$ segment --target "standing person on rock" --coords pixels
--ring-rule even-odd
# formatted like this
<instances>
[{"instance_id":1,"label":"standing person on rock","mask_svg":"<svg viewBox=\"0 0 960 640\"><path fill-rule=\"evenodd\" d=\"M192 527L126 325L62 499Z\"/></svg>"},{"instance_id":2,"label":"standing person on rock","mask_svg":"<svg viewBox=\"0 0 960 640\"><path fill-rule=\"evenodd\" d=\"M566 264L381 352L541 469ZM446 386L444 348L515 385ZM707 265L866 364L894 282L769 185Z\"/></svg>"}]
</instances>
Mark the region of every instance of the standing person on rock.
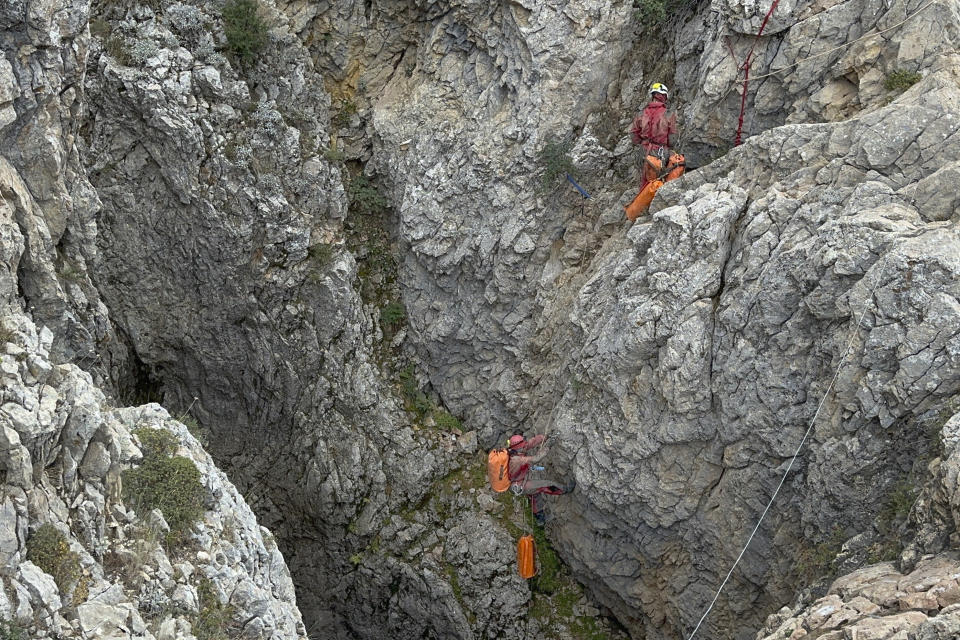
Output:
<instances>
[{"instance_id":1,"label":"standing person on rock","mask_svg":"<svg viewBox=\"0 0 960 640\"><path fill-rule=\"evenodd\" d=\"M657 81L650 86L650 101L640 115L636 116L630 130L633 143L644 147L641 190L650 182L657 179L672 154L670 148L670 136L677 133L676 112L667 114L668 88Z\"/></svg>"},{"instance_id":2,"label":"standing person on rock","mask_svg":"<svg viewBox=\"0 0 960 640\"><path fill-rule=\"evenodd\" d=\"M528 478L529 473L534 468L534 463L540 461L548 452L544 448L534 455L528 455L535 448L540 447L545 439L545 434L539 434L527 441L520 433L511 436L508 441L509 464L508 469L509 478L512 484L521 488L521 494L529 497L531 505L531 510L537 522L542 525L545 521L545 516L540 498L540 494L555 495L560 495L572 492L575 486L574 480L566 485L561 485L553 480L535 480Z\"/></svg>"}]
</instances>

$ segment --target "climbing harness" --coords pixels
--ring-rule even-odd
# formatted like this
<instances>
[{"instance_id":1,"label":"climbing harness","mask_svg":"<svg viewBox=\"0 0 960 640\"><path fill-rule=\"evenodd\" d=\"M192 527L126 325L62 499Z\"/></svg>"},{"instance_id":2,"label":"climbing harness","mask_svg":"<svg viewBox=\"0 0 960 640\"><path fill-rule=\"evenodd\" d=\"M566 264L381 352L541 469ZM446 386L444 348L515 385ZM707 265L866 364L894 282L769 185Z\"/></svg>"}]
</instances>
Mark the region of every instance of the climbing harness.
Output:
<instances>
[{"instance_id":1,"label":"climbing harness","mask_svg":"<svg viewBox=\"0 0 960 640\"><path fill-rule=\"evenodd\" d=\"M855 327L851 331L850 337L834 374L820 401L816 410L806 430L778 484L765 508L738 556L719 587L713 599L699 620L696 626L686 640L692 640L717 601L724 587L728 582L753 539L783 485L815 423L825 402L836 382L847 356L850 352L854 339L861 328L863 319L867 310L866 302ZM884 257L876 281L867 300L873 300L874 295L883 277L886 266L886 261Z\"/></svg>"}]
</instances>

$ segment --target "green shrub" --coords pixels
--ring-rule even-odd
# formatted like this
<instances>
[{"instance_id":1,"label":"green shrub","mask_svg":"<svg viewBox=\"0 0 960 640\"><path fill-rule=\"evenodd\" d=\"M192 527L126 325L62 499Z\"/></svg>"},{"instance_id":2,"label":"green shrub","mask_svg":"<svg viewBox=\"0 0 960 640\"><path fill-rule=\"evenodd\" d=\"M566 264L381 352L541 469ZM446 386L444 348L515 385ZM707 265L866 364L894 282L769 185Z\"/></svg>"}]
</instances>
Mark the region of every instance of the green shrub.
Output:
<instances>
[{"instance_id":1,"label":"green shrub","mask_svg":"<svg viewBox=\"0 0 960 640\"><path fill-rule=\"evenodd\" d=\"M348 194L351 211L360 214L371 214L380 213L387 205L387 200L379 192L374 184L364 174L359 174L351 180L348 189Z\"/></svg>"},{"instance_id":2,"label":"green shrub","mask_svg":"<svg viewBox=\"0 0 960 640\"><path fill-rule=\"evenodd\" d=\"M335 127L340 128L348 126L353 115L358 112L358 107L356 103L351 100L340 100L339 107L337 113L331 118L331 122Z\"/></svg>"},{"instance_id":3,"label":"green shrub","mask_svg":"<svg viewBox=\"0 0 960 640\"><path fill-rule=\"evenodd\" d=\"M535 541L537 555L539 562L539 572L532 580L532 586L534 590L540 593L549 595L557 592L563 584L560 574L561 569L560 560L546 538L544 530L540 525L532 525L533 535Z\"/></svg>"},{"instance_id":4,"label":"green shrub","mask_svg":"<svg viewBox=\"0 0 960 640\"><path fill-rule=\"evenodd\" d=\"M401 392L405 402L405 409L414 413L421 419L434 408L426 394L421 391L418 386L413 365L412 364L401 370L398 376L401 388Z\"/></svg>"},{"instance_id":5,"label":"green shrub","mask_svg":"<svg viewBox=\"0 0 960 640\"><path fill-rule=\"evenodd\" d=\"M898 69L888 73L884 81L884 86L887 91L892 91L902 93L922 79L922 75L917 72L913 72L902 69Z\"/></svg>"},{"instance_id":6,"label":"green shrub","mask_svg":"<svg viewBox=\"0 0 960 640\"><path fill-rule=\"evenodd\" d=\"M342 162L346 157L344 153L338 149L335 143L332 143L328 148L323 151L323 156L327 161L332 162Z\"/></svg>"},{"instance_id":7,"label":"green shrub","mask_svg":"<svg viewBox=\"0 0 960 640\"><path fill-rule=\"evenodd\" d=\"M461 421L455 416L444 410L439 409L433 412L434 419L438 428L449 431L454 430L460 430L462 426Z\"/></svg>"},{"instance_id":8,"label":"green shrub","mask_svg":"<svg viewBox=\"0 0 960 640\"><path fill-rule=\"evenodd\" d=\"M325 267L331 263L335 254L335 249L333 245L321 242L311 246L308 250L308 256L313 262L316 267Z\"/></svg>"},{"instance_id":9,"label":"green shrub","mask_svg":"<svg viewBox=\"0 0 960 640\"><path fill-rule=\"evenodd\" d=\"M16 623L8 620L0 620L0 640L27 640L26 631Z\"/></svg>"},{"instance_id":10,"label":"green shrub","mask_svg":"<svg viewBox=\"0 0 960 640\"><path fill-rule=\"evenodd\" d=\"M244 64L249 64L263 48L267 42L267 30L266 25L258 15L258 0L232 0L222 9L222 16L224 23L224 30L229 50Z\"/></svg>"},{"instance_id":11,"label":"green shrub","mask_svg":"<svg viewBox=\"0 0 960 640\"><path fill-rule=\"evenodd\" d=\"M225 605L221 603L215 592L213 584L209 578L202 576L197 587L199 611L191 619L193 635L199 640L229 640L236 637L242 629L235 620L237 612L235 606L229 603Z\"/></svg>"},{"instance_id":12,"label":"green shrub","mask_svg":"<svg viewBox=\"0 0 960 640\"><path fill-rule=\"evenodd\" d=\"M98 38L103 39L107 38L112 33L112 27L108 21L101 19L92 19L89 23L89 27L91 35Z\"/></svg>"},{"instance_id":13,"label":"green shrub","mask_svg":"<svg viewBox=\"0 0 960 640\"><path fill-rule=\"evenodd\" d=\"M125 37L121 35L114 34L105 41L104 48L105 52L119 64L123 66L129 66L132 62L132 57L129 45Z\"/></svg>"},{"instance_id":14,"label":"green shrub","mask_svg":"<svg viewBox=\"0 0 960 640\"><path fill-rule=\"evenodd\" d=\"M147 428L134 429L134 433L138 438L141 444L141 448L145 459L150 458L168 458L174 455L179 447L179 443L175 435L168 431L160 429Z\"/></svg>"},{"instance_id":15,"label":"green shrub","mask_svg":"<svg viewBox=\"0 0 960 640\"><path fill-rule=\"evenodd\" d=\"M644 27L650 27L662 24L667 18L666 0L638 0L634 2L637 18Z\"/></svg>"},{"instance_id":16,"label":"green shrub","mask_svg":"<svg viewBox=\"0 0 960 640\"><path fill-rule=\"evenodd\" d=\"M209 443L209 435L207 430L201 425L197 419L190 415L186 414L177 418L188 430L191 434L202 446L206 447ZM173 448L170 455L176 452L177 444L176 439L170 434L169 434L173 443Z\"/></svg>"},{"instance_id":17,"label":"green shrub","mask_svg":"<svg viewBox=\"0 0 960 640\"><path fill-rule=\"evenodd\" d=\"M140 466L124 471L122 475L123 493L138 514L143 516L155 508L160 510L170 528L167 544L176 544L184 538L194 523L198 521L203 512L204 489L199 471L190 459L172 455L176 450L175 441L169 433L158 429L145 429L134 431L143 445L144 457Z\"/></svg>"},{"instance_id":18,"label":"green shrub","mask_svg":"<svg viewBox=\"0 0 960 640\"><path fill-rule=\"evenodd\" d=\"M43 524L30 537L27 544L27 559L45 572L52 576L62 595L66 594L79 582L81 571L79 557L77 553L71 551L66 537L51 524Z\"/></svg>"},{"instance_id":19,"label":"green shrub","mask_svg":"<svg viewBox=\"0 0 960 640\"><path fill-rule=\"evenodd\" d=\"M402 302L392 302L381 309L380 316L380 320L382 325L391 331L396 331L403 323L406 319L406 312Z\"/></svg>"},{"instance_id":20,"label":"green shrub","mask_svg":"<svg viewBox=\"0 0 960 640\"><path fill-rule=\"evenodd\" d=\"M825 575L832 576L833 572L832 564L841 550L845 536L842 527L835 525L828 538L816 544L803 547L797 555L794 565L794 570L808 582Z\"/></svg>"},{"instance_id":21,"label":"green shrub","mask_svg":"<svg viewBox=\"0 0 960 640\"><path fill-rule=\"evenodd\" d=\"M666 21L675 15L687 4L685 0L634 0L635 15L641 26L647 29L663 26Z\"/></svg>"},{"instance_id":22,"label":"green shrub","mask_svg":"<svg viewBox=\"0 0 960 640\"><path fill-rule=\"evenodd\" d=\"M4 322L0 320L0 345L9 342L13 342L16 335L16 332L12 329L8 328Z\"/></svg>"},{"instance_id":23,"label":"green shrub","mask_svg":"<svg viewBox=\"0 0 960 640\"><path fill-rule=\"evenodd\" d=\"M538 161L543 171L541 179L541 186L544 190L552 188L560 180L565 178L566 174L573 171L573 163L568 154L573 145L569 142L550 142L545 145L538 155Z\"/></svg>"}]
</instances>

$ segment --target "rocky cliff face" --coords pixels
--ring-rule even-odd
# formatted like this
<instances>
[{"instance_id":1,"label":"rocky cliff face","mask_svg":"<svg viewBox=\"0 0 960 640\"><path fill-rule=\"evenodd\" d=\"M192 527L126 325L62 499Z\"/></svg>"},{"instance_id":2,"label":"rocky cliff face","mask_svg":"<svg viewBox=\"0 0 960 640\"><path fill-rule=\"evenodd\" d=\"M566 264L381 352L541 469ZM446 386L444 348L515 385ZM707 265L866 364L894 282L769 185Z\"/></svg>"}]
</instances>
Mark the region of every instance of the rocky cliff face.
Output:
<instances>
[{"instance_id":1,"label":"rocky cliff face","mask_svg":"<svg viewBox=\"0 0 960 640\"><path fill-rule=\"evenodd\" d=\"M306 636L288 571L271 533L259 526L250 508L185 427L156 405L120 408L99 387L110 388L111 375L125 366L126 355L109 320L108 311L91 279L96 253L98 199L78 158L77 135L84 104L82 83L88 48L88 5L84 2L7 3L0 11L0 137L0 251L3 266L0 287L0 632L6 638L204 638L223 631L253 638L302 638ZM166 443L162 461L152 460L146 444L152 436ZM190 520L174 519L188 501Z\"/></svg>"},{"instance_id":2,"label":"rocky cliff face","mask_svg":"<svg viewBox=\"0 0 960 640\"><path fill-rule=\"evenodd\" d=\"M192 414L210 435L210 446L277 537L296 578L309 633L324 637L470 637L477 629L501 637L529 636L522 612L531 592L512 569L513 540L487 513L505 509L493 500L480 505L476 433L437 427L442 411L420 391L416 374L393 347L404 335L380 323L381 307L389 301L392 259L386 228L370 214L349 211L336 144L327 133L329 100L308 52L290 32L287 17L262 1L260 13L269 26L269 42L255 64L225 57L222 17L217 7L170 2L157 7L114 5L96 7L87 88L91 108L84 128L87 169L100 198L97 283L141 370L141 391L161 395L165 404ZM397 386L420 405L407 412Z\"/></svg>"},{"instance_id":3,"label":"rocky cliff face","mask_svg":"<svg viewBox=\"0 0 960 640\"><path fill-rule=\"evenodd\" d=\"M579 637L596 628L596 609L584 602L557 624L512 568L513 537L525 526L517 502L493 499L483 490L480 451L507 429L549 433L551 472L578 479L578 493L552 501L548 534L574 573L635 637L680 638L692 629L753 526L825 393L820 420L767 521L701 633L706 637L752 638L768 613L791 602L764 633L842 632L845 623L913 607L848 584L903 581L897 593L930 592L929 572L950 571L951 534L949 467L934 438L960 382L957 198L948 186L959 167L956 3L783 3L755 42L767 6L721 2L680 7L658 31L631 3L611 1L258 2L270 33L260 57L244 63L230 53L219 3L164 2L18 3L4 10L2 76L17 80L0 98L5 209L11 220L3 292L21 352L58 363L71 359L116 396L156 401L199 422L215 455L274 533L294 575L307 628L290 611L263 616L262 634L338 637ZM754 49L743 146L661 190L649 216L626 227L620 206L635 193L635 163L625 131L650 82L667 81L681 112L682 145L696 166L727 150L741 104L737 66ZM844 579L828 596L857 610L827 629L803 609L827 587L818 576L901 555L899 562ZM152 408L100 411L128 429L171 422ZM216 475L188 436L174 424L180 451L191 451L205 478ZM911 614L911 629L950 628L949 610L927 622ZM909 71L923 78L902 95L885 85ZM566 169L590 190L587 202L562 181ZM51 328L52 346L41 342L29 321ZM135 464L133 449L110 457L110 464ZM132 597L108 605L143 612Z\"/></svg>"},{"instance_id":4,"label":"rocky cliff face","mask_svg":"<svg viewBox=\"0 0 960 640\"><path fill-rule=\"evenodd\" d=\"M757 45L747 108L748 145L663 190L650 217L621 232L619 206L633 194L625 118L652 79L677 85L686 139L698 164L733 137L740 100L734 57L742 62L768 7L716 4L676 16L675 71L646 55L645 32L634 38L624 3L419 4L400 26L391 2L313 13L294 3L307 42L319 42L321 64L350 71L331 75L355 115L343 129L358 159L366 158L390 188L406 253L400 276L415 348L445 402L485 426L484 436L519 424L554 437L551 465L575 475L584 492L558 504L552 533L580 578L640 637L677 637L692 629L757 518L838 368L840 373L802 462L705 632L710 637L750 637L762 613L789 599L803 579L802 557L831 536L866 532L878 539L880 509L933 447L926 427L957 389L957 304L957 202L944 186L956 167L955 5L841 3L782 6ZM570 139L576 175L595 196L581 210L576 192L534 188L545 144ZM918 71L925 79L901 96L892 89L898 71ZM358 33L380 36L365 48Z\"/></svg>"}]
</instances>

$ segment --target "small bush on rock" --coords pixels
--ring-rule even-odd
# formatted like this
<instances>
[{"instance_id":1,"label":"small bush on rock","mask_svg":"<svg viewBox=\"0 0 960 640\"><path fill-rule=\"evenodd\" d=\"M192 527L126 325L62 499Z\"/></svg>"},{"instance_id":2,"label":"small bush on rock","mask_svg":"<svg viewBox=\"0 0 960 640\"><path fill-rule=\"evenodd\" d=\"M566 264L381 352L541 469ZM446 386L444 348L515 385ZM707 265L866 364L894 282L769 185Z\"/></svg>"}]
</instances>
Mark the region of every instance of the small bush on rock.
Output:
<instances>
[{"instance_id":1,"label":"small bush on rock","mask_svg":"<svg viewBox=\"0 0 960 640\"><path fill-rule=\"evenodd\" d=\"M462 426L461 421L455 416L446 411L438 409L433 414L435 422L438 428L448 431L456 430L460 430Z\"/></svg>"},{"instance_id":2,"label":"small bush on rock","mask_svg":"<svg viewBox=\"0 0 960 640\"><path fill-rule=\"evenodd\" d=\"M539 163L543 170L543 174L541 178L541 185L544 190L552 188L557 182L574 169L572 161L568 154L573 145L569 142L558 142L554 141L546 144L540 152L538 156Z\"/></svg>"},{"instance_id":3,"label":"small bush on rock","mask_svg":"<svg viewBox=\"0 0 960 640\"><path fill-rule=\"evenodd\" d=\"M398 373L398 378L401 388L401 392L405 402L405 409L414 413L419 417L422 418L433 409L432 404L424 392L420 390L416 377L414 366L412 363Z\"/></svg>"},{"instance_id":4,"label":"small bush on rock","mask_svg":"<svg viewBox=\"0 0 960 640\"><path fill-rule=\"evenodd\" d=\"M30 537L27 544L27 559L45 572L52 576L62 595L66 593L79 581L81 570L78 554L70 550L69 544L65 536L51 524L43 524Z\"/></svg>"},{"instance_id":5,"label":"small bush on rock","mask_svg":"<svg viewBox=\"0 0 960 640\"><path fill-rule=\"evenodd\" d=\"M359 174L351 180L348 189L348 193L351 211L365 215L378 213L387 207L387 200L379 192L374 184L364 174Z\"/></svg>"},{"instance_id":6,"label":"small bush on rock","mask_svg":"<svg viewBox=\"0 0 960 640\"><path fill-rule=\"evenodd\" d=\"M406 319L406 312L402 303L398 302L392 302L381 309L380 316L381 324L390 331L396 331L403 323Z\"/></svg>"},{"instance_id":7,"label":"small bush on rock","mask_svg":"<svg viewBox=\"0 0 960 640\"><path fill-rule=\"evenodd\" d=\"M231 604L222 604L216 594L212 582L205 576L200 579L197 589L199 610L192 620L192 632L198 640L225 640L238 637L238 632L242 630L234 620L237 612L236 607Z\"/></svg>"},{"instance_id":8,"label":"small bush on rock","mask_svg":"<svg viewBox=\"0 0 960 640\"><path fill-rule=\"evenodd\" d=\"M27 640L26 631L16 623L8 620L0 620L0 640Z\"/></svg>"},{"instance_id":9,"label":"small bush on rock","mask_svg":"<svg viewBox=\"0 0 960 640\"><path fill-rule=\"evenodd\" d=\"M267 43L267 30L266 25L258 15L258 0L233 0L224 7L222 14L225 34L230 51L244 64L250 64Z\"/></svg>"},{"instance_id":10,"label":"small bush on rock","mask_svg":"<svg viewBox=\"0 0 960 640\"><path fill-rule=\"evenodd\" d=\"M176 450L176 441L170 433L157 429L143 428L134 431L143 446L144 458L140 466L124 472L122 477L124 496L141 517L153 510L159 508L171 530L167 538L168 544L175 544L182 540L202 514L205 491L201 479L200 473L193 462L185 457L172 455Z\"/></svg>"},{"instance_id":11,"label":"small bush on rock","mask_svg":"<svg viewBox=\"0 0 960 640\"><path fill-rule=\"evenodd\" d=\"M674 15L688 3L683 0L635 0L633 4L635 11L635 15L640 24L646 29L663 26L666 21Z\"/></svg>"},{"instance_id":12,"label":"small bush on rock","mask_svg":"<svg viewBox=\"0 0 960 640\"><path fill-rule=\"evenodd\" d=\"M887 74L884 83L885 90L901 93L905 91L910 87L922 79L922 75L917 72L913 72L902 69L898 69Z\"/></svg>"}]
</instances>

